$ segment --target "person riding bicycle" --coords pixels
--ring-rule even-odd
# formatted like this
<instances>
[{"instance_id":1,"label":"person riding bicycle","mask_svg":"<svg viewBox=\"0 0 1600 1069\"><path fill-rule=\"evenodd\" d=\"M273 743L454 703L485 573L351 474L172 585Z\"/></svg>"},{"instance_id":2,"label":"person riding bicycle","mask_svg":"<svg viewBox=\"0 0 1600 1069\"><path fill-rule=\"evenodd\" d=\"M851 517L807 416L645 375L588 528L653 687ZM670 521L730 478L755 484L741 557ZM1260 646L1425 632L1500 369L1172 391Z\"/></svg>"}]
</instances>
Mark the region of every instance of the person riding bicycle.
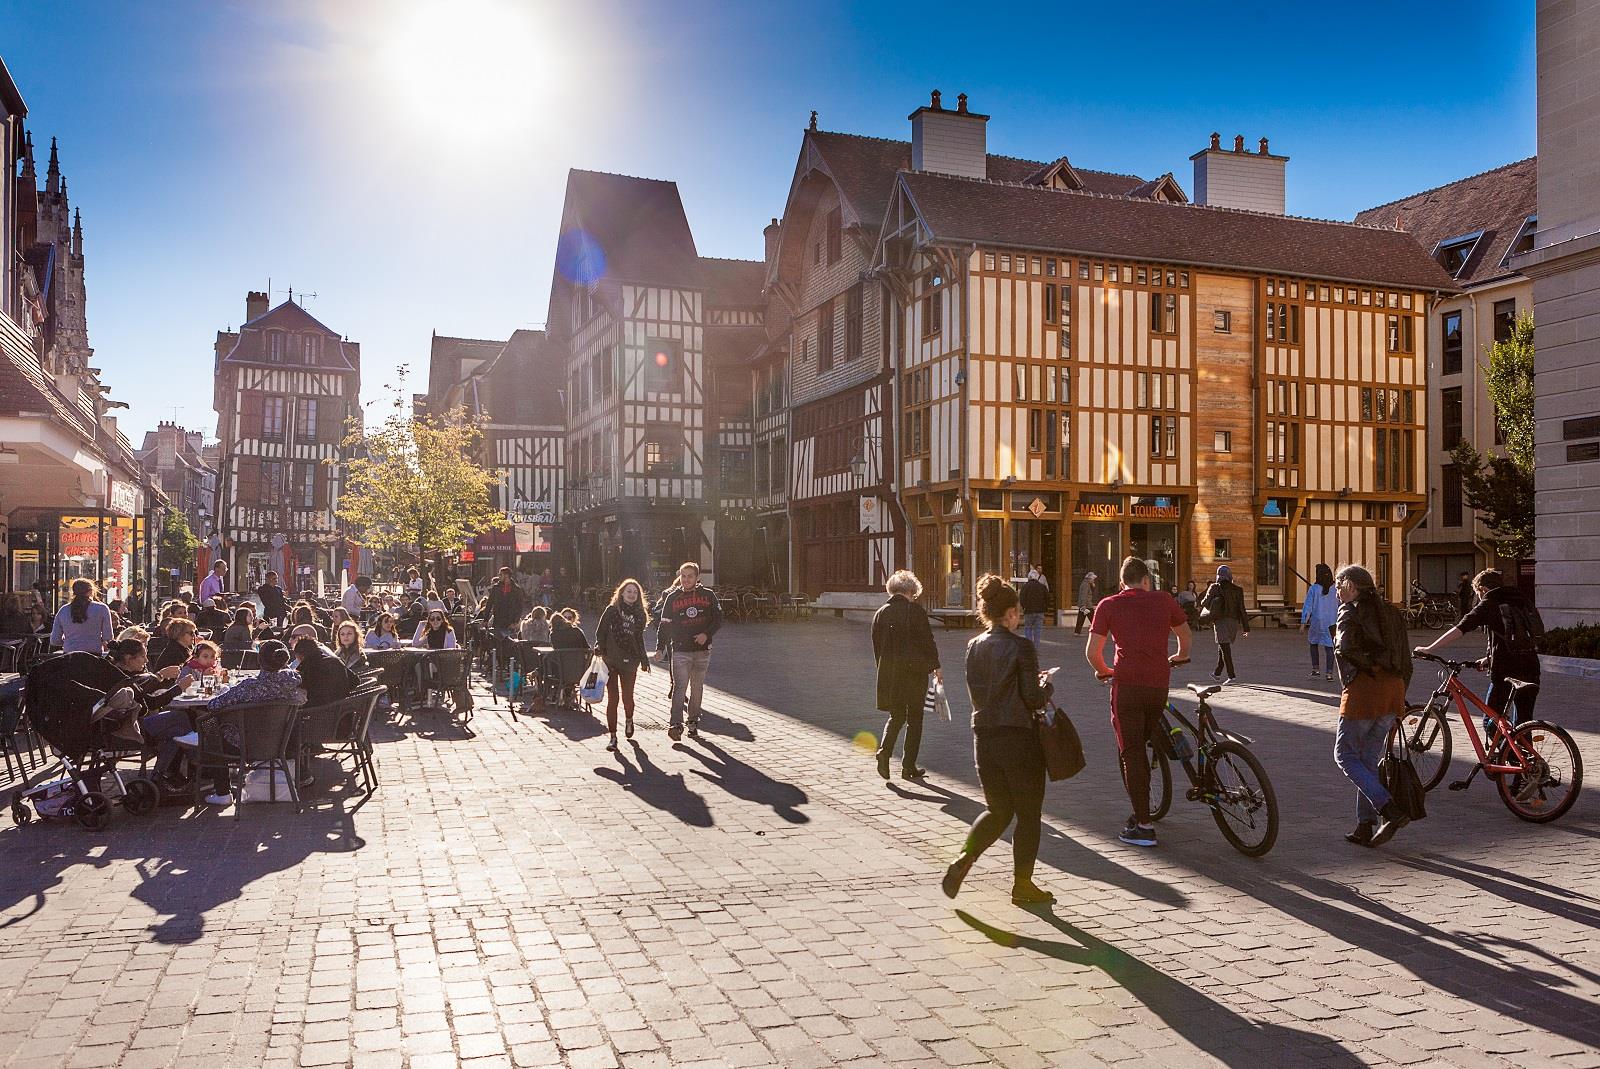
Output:
<instances>
[{"instance_id":1,"label":"person riding bicycle","mask_svg":"<svg viewBox=\"0 0 1600 1069\"><path fill-rule=\"evenodd\" d=\"M1491 682L1484 703L1503 716L1513 695L1512 680L1534 685L1516 690L1513 714L1509 718L1513 726L1531 718L1538 695L1541 671L1536 641L1544 634L1543 622L1533 601L1514 586L1506 585L1503 573L1495 569L1484 569L1473 579L1473 588L1479 600L1455 625L1429 645L1416 647L1416 652L1434 654L1466 633L1483 628L1487 633L1487 655L1477 666L1489 669ZM1492 729L1491 723L1486 717L1484 727L1486 742Z\"/></svg>"},{"instance_id":2,"label":"person riding bicycle","mask_svg":"<svg viewBox=\"0 0 1600 1069\"><path fill-rule=\"evenodd\" d=\"M1149 566L1138 557L1129 556L1121 563L1121 592L1101 600L1096 606L1085 656L1101 681L1111 680L1111 719L1118 743L1123 779L1134 811L1118 838L1132 845L1155 847L1155 830L1149 814L1150 766L1146 750L1167 702L1171 667L1188 662L1192 635L1183 609L1170 594L1152 589ZM1103 654L1107 637L1115 643L1115 667L1108 667ZM1169 632L1178 636L1178 651L1168 657Z\"/></svg>"}]
</instances>

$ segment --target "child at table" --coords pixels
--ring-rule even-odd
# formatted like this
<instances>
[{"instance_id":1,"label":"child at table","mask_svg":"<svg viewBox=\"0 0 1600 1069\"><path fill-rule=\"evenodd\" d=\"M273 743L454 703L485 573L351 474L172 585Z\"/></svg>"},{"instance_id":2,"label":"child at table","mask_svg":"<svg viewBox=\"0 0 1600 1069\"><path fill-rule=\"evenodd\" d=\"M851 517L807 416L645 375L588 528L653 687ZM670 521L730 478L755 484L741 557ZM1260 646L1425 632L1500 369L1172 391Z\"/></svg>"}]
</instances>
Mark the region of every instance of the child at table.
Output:
<instances>
[{"instance_id":1,"label":"child at table","mask_svg":"<svg viewBox=\"0 0 1600 1069\"><path fill-rule=\"evenodd\" d=\"M521 622L518 629L518 639L538 645L549 645L551 640L551 631L548 608L537 604Z\"/></svg>"},{"instance_id":2,"label":"child at table","mask_svg":"<svg viewBox=\"0 0 1600 1069\"><path fill-rule=\"evenodd\" d=\"M180 682L209 676L223 678L224 673L219 663L220 650L216 643L208 640L196 642L191 652L191 656L185 663L180 674Z\"/></svg>"}]
</instances>

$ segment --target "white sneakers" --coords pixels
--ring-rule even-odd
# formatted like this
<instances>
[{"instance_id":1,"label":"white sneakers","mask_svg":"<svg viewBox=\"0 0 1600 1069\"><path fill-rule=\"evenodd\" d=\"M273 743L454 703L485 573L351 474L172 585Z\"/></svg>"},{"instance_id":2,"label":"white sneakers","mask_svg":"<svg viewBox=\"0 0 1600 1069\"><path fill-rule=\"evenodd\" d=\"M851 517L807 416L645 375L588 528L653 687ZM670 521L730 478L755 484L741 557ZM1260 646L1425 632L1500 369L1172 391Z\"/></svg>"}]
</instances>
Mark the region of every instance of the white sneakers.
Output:
<instances>
[{"instance_id":1,"label":"white sneakers","mask_svg":"<svg viewBox=\"0 0 1600 1069\"><path fill-rule=\"evenodd\" d=\"M233 804L234 800L232 794L212 794L205 797L205 802L210 805L223 806L228 806Z\"/></svg>"}]
</instances>

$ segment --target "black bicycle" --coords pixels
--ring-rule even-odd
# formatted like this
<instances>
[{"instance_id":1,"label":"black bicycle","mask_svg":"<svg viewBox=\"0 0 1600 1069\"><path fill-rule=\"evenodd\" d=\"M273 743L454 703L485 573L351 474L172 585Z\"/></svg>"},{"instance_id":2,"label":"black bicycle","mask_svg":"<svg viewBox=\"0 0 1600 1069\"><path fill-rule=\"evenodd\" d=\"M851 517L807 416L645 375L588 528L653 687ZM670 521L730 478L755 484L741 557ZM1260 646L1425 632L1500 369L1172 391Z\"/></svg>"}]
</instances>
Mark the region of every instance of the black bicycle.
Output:
<instances>
[{"instance_id":1,"label":"black bicycle","mask_svg":"<svg viewBox=\"0 0 1600 1069\"><path fill-rule=\"evenodd\" d=\"M1223 688L1219 685L1188 684L1199 703L1192 724L1171 701L1157 721L1155 734L1150 741L1150 816L1153 821L1167 814L1172 800L1171 761L1178 761L1191 783L1184 797L1207 806L1224 837L1240 852L1251 857L1265 856L1275 843L1280 818L1273 788L1262 764L1249 749L1252 739L1219 727L1207 699Z\"/></svg>"}]
</instances>

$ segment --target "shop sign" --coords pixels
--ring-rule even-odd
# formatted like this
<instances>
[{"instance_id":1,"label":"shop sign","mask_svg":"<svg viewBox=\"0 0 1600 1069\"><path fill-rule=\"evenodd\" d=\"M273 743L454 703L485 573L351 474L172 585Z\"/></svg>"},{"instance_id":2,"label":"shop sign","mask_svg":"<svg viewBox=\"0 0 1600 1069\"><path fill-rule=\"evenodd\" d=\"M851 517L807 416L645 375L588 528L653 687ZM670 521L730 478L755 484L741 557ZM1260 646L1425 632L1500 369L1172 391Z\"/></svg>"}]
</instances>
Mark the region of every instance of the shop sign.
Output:
<instances>
[{"instance_id":1,"label":"shop sign","mask_svg":"<svg viewBox=\"0 0 1600 1069\"><path fill-rule=\"evenodd\" d=\"M1403 521L1408 513L1408 506L1404 503L1400 503L1395 506L1395 519Z\"/></svg>"},{"instance_id":2,"label":"shop sign","mask_svg":"<svg viewBox=\"0 0 1600 1069\"><path fill-rule=\"evenodd\" d=\"M1045 502L1040 498L1035 496L1026 509L1036 518L1040 517L1046 510Z\"/></svg>"},{"instance_id":3,"label":"shop sign","mask_svg":"<svg viewBox=\"0 0 1600 1069\"><path fill-rule=\"evenodd\" d=\"M507 521L512 524L551 524L555 522L553 505L549 498L524 499L516 497L506 515Z\"/></svg>"},{"instance_id":4,"label":"shop sign","mask_svg":"<svg viewBox=\"0 0 1600 1069\"><path fill-rule=\"evenodd\" d=\"M1169 497L1142 497L1135 500L1131 507L1131 515L1138 518L1155 519L1181 519L1181 504L1177 499Z\"/></svg>"},{"instance_id":5,"label":"shop sign","mask_svg":"<svg viewBox=\"0 0 1600 1069\"><path fill-rule=\"evenodd\" d=\"M138 486L127 482L113 480L111 484L110 499L110 510L124 516L134 516L142 512L142 494Z\"/></svg>"},{"instance_id":6,"label":"shop sign","mask_svg":"<svg viewBox=\"0 0 1600 1069\"><path fill-rule=\"evenodd\" d=\"M864 496L859 499L859 522L861 531L877 531L877 519L879 504L878 498L874 496Z\"/></svg>"},{"instance_id":7,"label":"shop sign","mask_svg":"<svg viewBox=\"0 0 1600 1069\"><path fill-rule=\"evenodd\" d=\"M462 550L459 554L458 559L460 563L473 563L476 559L475 551L470 548Z\"/></svg>"},{"instance_id":8,"label":"shop sign","mask_svg":"<svg viewBox=\"0 0 1600 1069\"><path fill-rule=\"evenodd\" d=\"M1119 495L1083 495L1076 504L1073 515L1079 518L1102 519L1120 518L1123 514L1123 498Z\"/></svg>"}]
</instances>

